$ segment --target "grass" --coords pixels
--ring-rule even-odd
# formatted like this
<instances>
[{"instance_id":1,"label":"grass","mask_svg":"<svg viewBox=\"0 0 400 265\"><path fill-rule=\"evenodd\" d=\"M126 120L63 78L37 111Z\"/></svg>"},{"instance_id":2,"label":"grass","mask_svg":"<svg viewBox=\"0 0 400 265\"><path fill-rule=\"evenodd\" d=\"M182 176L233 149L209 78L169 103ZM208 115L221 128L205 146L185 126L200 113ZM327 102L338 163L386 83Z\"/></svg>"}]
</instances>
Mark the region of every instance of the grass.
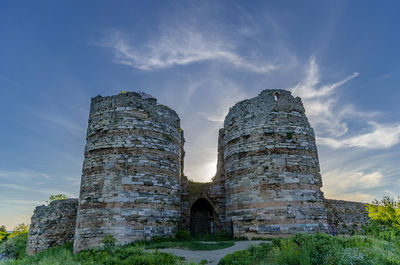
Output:
<instances>
[{"instance_id":1,"label":"grass","mask_svg":"<svg viewBox=\"0 0 400 265\"><path fill-rule=\"evenodd\" d=\"M184 262L183 258L178 257L171 254L158 252L146 252L143 246L137 245L115 246L107 248L98 249L94 249L83 251L76 255L73 255L72 250L72 244L69 244L50 248L49 249L33 256L24 255L16 260L10 260L0 264L5 265L98 265L102 264L107 265L129 265L133 264L148 265L184 265L189 264Z\"/></svg>"},{"instance_id":2,"label":"grass","mask_svg":"<svg viewBox=\"0 0 400 265\"><path fill-rule=\"evenodd\" d=\"M237 251L227 255L220 261L219 265L345 265L349 264L366 265L372 265L376 264L383 265L400 265L400 241L388 241L368 236L334 237L327 234L297 234L289 238L281 239L274 239L271 244L261 244L255 247L253 246L246 250Z\"/></svg>"},{"instance_id":3,"label":"grass","mask_svg":"<svg viewBox=\"0 0 400 265\"><path fill-rule=\"evenodd\" d=\"M396 233L387 229L382 230L378 227L370 226L367 235L345 236L339 236L335 237L327 234L296 234L289 238L277 239L272 239L270 244L262 244L226 255L218 265L345 265L349 264L366 265L400 265L400 239ZM187 265L183 259L174 255L157 251L160 248L182 248L192 250L209 250L222 249L234 245L234 241L201 242L190 238L182 234L187 239L167 238L154 238L149 241L135 242L124 246L116 245L114 237L105 238L103 247L83 251L76 255L72 254L72 244L50 248L34 256L25 255L26 239L26 234L21 234L6 240L0 244L0 253L5 253L4 250L16 259L0 263L4 265L94 265L132 264L149 265ZM146 249L157 249L154 251L146 251Z\"/></svg>"},{"instance_id":4,"label":"grass","mask_svg":"<svg viewBox=\"0 0 400 265\"><path fill-rule=\"evenodd\" d=\"M94 265L103 264L108 265L115 264L122 265L127 264L156 265L180 265L189 264L184 262L183 258L177 257L171 254L156 251L148 252L145 249L175 248L179 248L193 250L213 250L226 248L234 245L234 241L211 242L201 242L191 239L163 238L155 238L149 241L134 242L124 246L116 245L114 237L105 237L103 248L97 248L83 251L76 255L73 255L72 248L72 244L53 247L34 256L29 256L25 254L27 234L22 234L7 240L0 244L0 253L6 253L8 257L14 259L4 262L0 262L3 265L59 265Z\"/></svg>"},{"instance_id":5,"label":"grass","mask_svg":"<svg viewBox=\"0 0 400 265\"><path fill-rule=\"evenodd\" d=\"M227 248L232 246L235 244L234 241L226 231L219 231L214 235L199 235L196 237L191 237L188 231L183 230L179 230L176 235L176 238L153 237L150 241L142 241L132 244L139 244L143 245L147 249L177 248L183 249L194 250L215 250Z\"/></svg>"},{"instance_id":6,"label":"grass","mask_svg":"<svg viewBox=\"0 0 400 265\"><path fill-rule=\"evenodd\" d=\"M235 244L234 241L215 242L211 243L195 241L174 241L156 242L152 242L150 241L149 243L145 243L146 250L147 249L153 249L172 248L176 248L192 250L205 250L203 251L211 250L215 250L227 248L232 246Z\"/></svg>"}]
</instances>

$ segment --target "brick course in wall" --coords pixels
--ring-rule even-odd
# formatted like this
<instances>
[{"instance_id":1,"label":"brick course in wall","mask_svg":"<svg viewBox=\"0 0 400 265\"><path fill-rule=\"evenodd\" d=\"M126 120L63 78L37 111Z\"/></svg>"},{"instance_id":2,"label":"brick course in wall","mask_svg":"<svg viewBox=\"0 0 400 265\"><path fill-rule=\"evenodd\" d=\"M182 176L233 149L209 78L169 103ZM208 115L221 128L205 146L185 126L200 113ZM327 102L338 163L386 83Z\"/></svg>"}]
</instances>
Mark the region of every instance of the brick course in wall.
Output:
<instances>
[{"instance_id":1,"label":"brick course in wall","mask_svg":"<svg viewBox=\"0 0 400 265\"><path fill-rule=\"evenodd\" d=\"M39 206L35 208L34 213L31 219L31 223L29 228L29 232L26 251L30 255L35 254L50 247L72 242L74 238L76 219L78 204L78 199L69 199L65 200L59 200L51 202L49 206Z\"/></svg>"}]
</instances>

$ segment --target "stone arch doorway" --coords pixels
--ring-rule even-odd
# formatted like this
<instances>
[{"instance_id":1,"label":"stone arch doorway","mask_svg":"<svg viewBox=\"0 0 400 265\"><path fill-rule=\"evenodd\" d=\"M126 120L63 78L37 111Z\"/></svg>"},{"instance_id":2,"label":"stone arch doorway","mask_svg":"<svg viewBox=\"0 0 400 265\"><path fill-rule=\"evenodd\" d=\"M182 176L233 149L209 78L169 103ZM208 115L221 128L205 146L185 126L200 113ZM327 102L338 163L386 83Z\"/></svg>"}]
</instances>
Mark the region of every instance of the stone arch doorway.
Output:
<instances>
[{"instance_id":1,"label":"stone arch doorway","mask_svg":"<svg viewBox=\"0 0 400 265\"><path fill-rule=\"evenodd\" d=\"M213 207L208 200L204 199L205 198L200 198L192 204L190 211L190 231L192 236L196 236L200 235L209 234L211 235L214 234L214 224L215 226L214 217L214 211Z\"/></svg>"}]
</instances>

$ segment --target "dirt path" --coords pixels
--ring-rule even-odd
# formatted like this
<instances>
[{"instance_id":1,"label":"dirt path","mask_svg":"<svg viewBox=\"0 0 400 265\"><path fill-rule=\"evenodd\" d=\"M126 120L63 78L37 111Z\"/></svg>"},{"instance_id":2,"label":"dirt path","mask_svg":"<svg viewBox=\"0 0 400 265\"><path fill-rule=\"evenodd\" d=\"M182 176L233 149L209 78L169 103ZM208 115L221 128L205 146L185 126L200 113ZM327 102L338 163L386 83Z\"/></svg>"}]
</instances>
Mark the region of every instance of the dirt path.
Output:
<instances>
[{"instance_id":1,"label":"dirt path","mask_svg":"<svg viewBox=\"0 0 400 265\"><path fill-rule=\"evenodd\" d=\"M218 250L202 251L194 251L174 248L158 249L158 251L163 252L170 253L185 258L187 262L193 262L198 263L203 259L208 261L207 265L217 265L221 258L230 253L240 250L247 249L251 245L257 245L261 243L269 243L269 241L237 241L234 246L227 248Z\"/></svg>"}]
</instances>

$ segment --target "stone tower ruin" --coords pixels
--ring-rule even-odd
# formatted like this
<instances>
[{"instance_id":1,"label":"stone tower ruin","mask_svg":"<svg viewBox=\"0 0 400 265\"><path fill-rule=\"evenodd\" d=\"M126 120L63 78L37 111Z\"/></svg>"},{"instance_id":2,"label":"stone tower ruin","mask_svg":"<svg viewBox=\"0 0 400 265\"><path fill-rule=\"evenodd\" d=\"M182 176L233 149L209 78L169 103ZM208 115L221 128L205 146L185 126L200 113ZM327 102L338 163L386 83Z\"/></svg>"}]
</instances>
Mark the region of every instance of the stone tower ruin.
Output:
<instances>
[{"instance_id":1,"label":"stone tower ruin","mask_svg":"<svg viewBox=\"0 0 400 265\"><path fill-rule=\"evenodd\" d=\"M363 203L325 199L320 189L322 185L314 133L307 119L301 99L284 90L264 90L257 97L239 102L231 108L225 119L223 128L219 131L217 172L211 183L199 183L190 181L183 174L184 140L179 117L175 111L158 103L156 99L144 93L124 92L118 95L92 98L88 126L79 201L70 200L37 207L32 218L29 234L27 253L33 254L55 245L70 242L74 234L74 252L101 245L105 236L113 236L120 245L157 236L174 236L178 228L190 231L193 236L204 234L215 234L222 229L236 237L279 237L301 232L351 233L359 230L369 219Z\"/></svg>"},{"instance_id":2,"label":"stone tower ruin","mask_svg":"<svg viewBox=\"0 0 400 265\"><path fill-rule=\"evenodd\" d=\"M156 99L143 93L128 92L113 96L92 98L90 112L85 153L75 234L74 251L78 252L82 249L100 245L105 236L110 235L114 236L119 244L123 244L153 236L171 236L175 234L180 215L180 180L183 168L183 132L180 127L180 120L176 112L165 106L158 104Z\"/></svg>"},{"instance_id":3,"label":"stone tower ruin","mask_svg":"<svg viewBox=\"0 0 400 265\"><path fill-rule=\"evenodd\" d=\"M288 90L264 90L257 97L239 102L231 108L224 122L224 128L220 131L221 154L219 164L223 165L226 193L226 211L227 221L231 223L234 236L255 237L261 234L276 235L281 235L304 232L327 231L327 215L324 203L324 196L320 189L322 185L314 133L307 119L303 105L299 97L294 98Z\"/></svg>"}]
</instances>

